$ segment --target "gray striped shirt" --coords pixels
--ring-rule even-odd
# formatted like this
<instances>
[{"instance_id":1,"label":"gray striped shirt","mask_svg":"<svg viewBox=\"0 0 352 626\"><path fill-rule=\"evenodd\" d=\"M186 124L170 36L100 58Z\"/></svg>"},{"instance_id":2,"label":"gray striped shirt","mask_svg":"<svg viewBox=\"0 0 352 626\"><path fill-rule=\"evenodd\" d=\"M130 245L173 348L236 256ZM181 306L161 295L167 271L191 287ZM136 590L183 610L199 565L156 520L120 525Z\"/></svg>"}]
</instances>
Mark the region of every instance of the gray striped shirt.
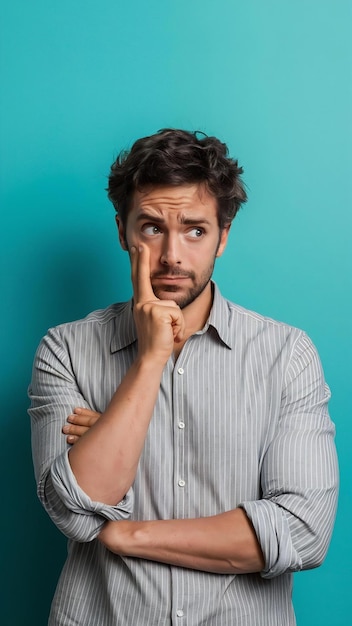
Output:
<instances>
[{"instance_id":1,"label":"gray striped shirt","mask_svg":"<svg viewBox=\"0 0 352 626\"><path fill-rule=\"evenodd\" d=\"M103 412L136 356L137 344L130 302L112 305L81 320L51 329L38 348L30 387L33 455L39 498L53 521L69 539L69 553L53 601L49 624L65 626L202 626L292 626L295 622L291 599L292 572L318 566L326 554L335 514L337 493L337 466L334 442L334 429L326 407L330 396L314 346L302 331L246 310L224 299L215 286L213 307L207 325L187 341L176 363L171 356L165 367L158 397L133 486L116 507L93 501L79 488L68 462L68 445L60 430L76 405ZM214 574L111 554L96 538L105 520L148 520L210 516L243 506L254 527L265 558L265 568L260 574L242 575Z\"/></svg>"}]
</instances>

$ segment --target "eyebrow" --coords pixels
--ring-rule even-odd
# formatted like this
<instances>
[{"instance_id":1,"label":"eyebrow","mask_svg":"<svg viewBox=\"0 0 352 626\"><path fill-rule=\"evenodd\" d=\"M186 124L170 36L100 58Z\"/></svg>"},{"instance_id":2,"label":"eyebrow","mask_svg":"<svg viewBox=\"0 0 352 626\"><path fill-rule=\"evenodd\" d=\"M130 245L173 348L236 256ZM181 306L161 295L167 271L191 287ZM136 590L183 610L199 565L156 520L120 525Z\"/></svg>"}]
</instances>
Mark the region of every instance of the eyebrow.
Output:
<instances>
[{"instance_id":1,"label":"eyebrow","mask_svg":"<svg viewBox=\"0 0 352 626\"><path fill-rule=\"evenodd\" d=\"M202 217L198 218L192 218L181 216L179 220L181 224L186 225L211 225L211 223L206 219ZM153 214L145 212L141 212L136 216L136 221L140 221L147 220L160 224L164 224L165 222L164 218L159 217Z\"/></svg>"},{"instance_id":2,"label":"eyebrow","mask_svg":"<svg viewBox=\"0 0 352 626\"><path fill-rule=\"evenodd\" d=\"M136 221L140 221L147 220L162 224L165 220L164 219L154 215L155 214L151 214L144 212L142 212L138 214L136 218Z\"/></svg>"},{"instance_id":3,"label":"eyebrow","mask_svg":"<svg viewBox=\"0 0 352 626\"><path fill-rule=\"evenodd\" d=\"M209 225L210 227L211 223L208 220L202 217L197 219L198 218L190 218L182 216L181 215L180 223L186 225Z\"/></svg>"}]
</instances>

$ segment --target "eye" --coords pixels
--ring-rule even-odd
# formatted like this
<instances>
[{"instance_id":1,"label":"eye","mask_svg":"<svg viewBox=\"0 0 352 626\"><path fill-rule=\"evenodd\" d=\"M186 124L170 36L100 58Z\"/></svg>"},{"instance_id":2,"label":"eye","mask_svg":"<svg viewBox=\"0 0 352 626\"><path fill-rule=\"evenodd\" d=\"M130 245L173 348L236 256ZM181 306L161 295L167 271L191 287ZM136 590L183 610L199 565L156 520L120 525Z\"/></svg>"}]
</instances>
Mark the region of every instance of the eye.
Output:
<instances>
[{"instance_id":1,"label":"eye","mask_svg":"<svg viewBox=\"0 0 352 626\"><path fill-rule=\"evenodd\" d=\"M205 231L203 228L199 227L195 227L188 231L188 235L193 238L198 238L202 237L205 233Z\"/></svg>"},{"instance_id":2,"label":"eye","mask_svg":"<svg viewBox=\"0 0 352 626\"><path fill-rule=\"evenodd\" d=\"M157 225L153 224L144 224L141 229L143 233L144 234L148 236L153 236L159 234L160 234L161 230L160 229Z\"/></svg>"}]
</instances>

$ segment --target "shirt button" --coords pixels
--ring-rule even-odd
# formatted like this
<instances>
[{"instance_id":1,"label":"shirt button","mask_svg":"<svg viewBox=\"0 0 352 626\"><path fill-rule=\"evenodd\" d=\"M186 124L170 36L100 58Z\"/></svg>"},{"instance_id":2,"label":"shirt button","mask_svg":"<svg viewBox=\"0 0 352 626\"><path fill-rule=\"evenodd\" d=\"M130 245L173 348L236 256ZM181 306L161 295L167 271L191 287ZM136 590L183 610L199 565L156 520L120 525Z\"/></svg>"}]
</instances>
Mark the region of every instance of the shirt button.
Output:
<instances>
[{"instance_id":1,"label":"shirt button","mask_svg":"<svg viewBox=\"0 0 352 626\"><path fill-rule=\"evenodd\" d=\"M178 484L180 487L184 487L186 483L185 482L183 479L181 479L178 481Z\"/></svg>"},{"instance_id":2,"label":"shirt button","mask_svg":"<svg viewBox=\"0 0 352 626\"><path fill-rule=\"evenodd\" d=\"M176 612L177 617L183 617L184 615L184 614L183 610L179 609Z\"/></svg>"},{"instance_id":3,"label":"shirt button","mask_svg":"<svg viewBox=\"0 0 352 626\"><path fill-rule=\"evenodd\" d=\"M185 427L185 423L182 421L181 420L178 424L178 426L180 429L184 429Z\"/></svg>"},{"instance_id":4,"label":"shirt button","mask_svg":"<svg viewBox=\"0 0 352 626\"><path fill-rule=\"evenodd\" d=\"M179 367L178 370L177 370L180 375L184 374L184 369L181 367Z\"/></svg>"}]
</instances>

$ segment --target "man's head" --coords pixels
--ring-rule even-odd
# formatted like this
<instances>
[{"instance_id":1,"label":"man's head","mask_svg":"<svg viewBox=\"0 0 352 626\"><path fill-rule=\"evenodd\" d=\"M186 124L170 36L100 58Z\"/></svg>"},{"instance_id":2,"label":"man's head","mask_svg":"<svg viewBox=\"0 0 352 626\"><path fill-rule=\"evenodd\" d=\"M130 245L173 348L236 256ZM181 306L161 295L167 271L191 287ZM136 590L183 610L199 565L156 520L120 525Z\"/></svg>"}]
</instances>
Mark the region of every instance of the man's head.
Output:
<instances>
[{"instance_id":1,"label":"man's head","mask_svg":"<svg viewBox=\"0 0 352 626\"><path fill-rule=\"evenodd\" d=\"M201 184L216 199L218 220L220 230L231 223L241 205L247 198L241 176L243 170L235 159L229 158L227 146L214 137L208 137L202 133L173 129L164 129L153 135L136 141L129 152L122 152L112 166L109 178L108 195L116 210L123 228L126 228L128 212L135 192L159 186L178 186L194 184Z\"/></svg>"}]
</instances>

